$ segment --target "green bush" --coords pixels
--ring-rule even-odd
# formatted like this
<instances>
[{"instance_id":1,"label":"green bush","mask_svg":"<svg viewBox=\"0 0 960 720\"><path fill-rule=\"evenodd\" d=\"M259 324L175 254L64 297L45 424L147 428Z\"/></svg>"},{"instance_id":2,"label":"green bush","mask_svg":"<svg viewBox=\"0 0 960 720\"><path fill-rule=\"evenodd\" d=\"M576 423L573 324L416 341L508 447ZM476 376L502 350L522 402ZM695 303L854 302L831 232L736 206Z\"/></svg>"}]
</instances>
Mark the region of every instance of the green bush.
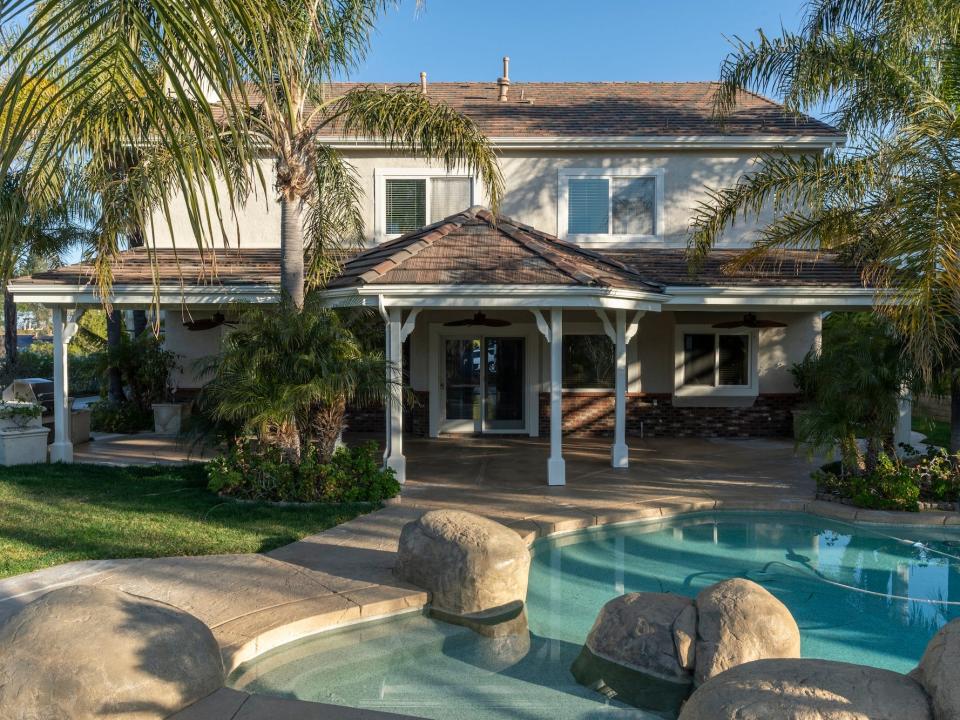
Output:
<instances>
[{"instance_id":1,"label":"green bush","mask_svg":"<svg viewBox=\"0 0 960 720\"><path fill-rule=\"evenodd\" d=\"M880 453L875 470L871 474L851 476L851 497L855 505L866 508L890 510L917 511L920 497L920 489L917 474L914 469L898 460L891 460L886 454Z\"/></svg>"},{"instance_id":2,"label":"green bush","mask_svg":"<svg viewBox=\"0 0 960 720\"><path fill-rule=\"evenodd\" d=\"M252 500L337 503L356 502L379 502L397 495L401 489L393 470L381 467L377 444L372 442L353 448L339 447L327 463L321 463L319 453L313 445L306 446L298 465L287 462L278 448L270 446L255 448L250 442L242 442L224 455L212 460L207 467L210 489L221 494Z\"/></svg>"},{"instance_id":3,"label":"green bush","mask_svg":"<svg viewBox=\"0 0 960 720\"><path fill-rule=\"evenodd\" d=\"M121 433L130 433L153 429L154 425L152 410L143 408L132 402L111 403L105 399L91 404L91 430L98 432Z\"/></svg>"}]
</instances>

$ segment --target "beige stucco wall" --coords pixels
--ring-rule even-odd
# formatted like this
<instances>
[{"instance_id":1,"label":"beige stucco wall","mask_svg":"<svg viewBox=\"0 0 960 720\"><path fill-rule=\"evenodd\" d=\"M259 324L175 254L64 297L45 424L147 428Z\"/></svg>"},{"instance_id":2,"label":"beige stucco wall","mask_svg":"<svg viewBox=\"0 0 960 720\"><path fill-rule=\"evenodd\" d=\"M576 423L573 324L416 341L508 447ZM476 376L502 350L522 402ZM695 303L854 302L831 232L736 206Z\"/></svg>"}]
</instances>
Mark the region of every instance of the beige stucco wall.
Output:
<instances>
[{"instance_id":1,"label":"beige stucco wall","mask_svg":"<svg viewBox=\"0 0 960 720\"><path fill-rule=\"evenodd\" d=\"M512 151L501 154L501 164L506 186L502 210L505 214L555 235L558 228L558 171L565 168L604 168L624 170L663 170L663 242L670 246L684 246L691 217L698 204L706 198L706 188L728 187L753 166L756 150L729 150L611 151L586 152L542 151ZM226 210L222 226L212 217L217 244L245 247L275 247L279 245L279 208L273 189L258 186L234 216ZM410 169L431 167L430 163L413 157L379 151L362 150L343 152L355 168L364 193L362 212L367 224L368 243L372 243L375 224L376 170L394 168ZM196 246L195 235L181 202L173 201L170 225L158 215L151 229L151 238L160 247L168 247L175 242L180 247ZM739 223L727 233L725 244L734 246L749 243L757 223ZM260 167L269 184L273 176L272 161L263 160ZM474 200L482 204L488 203L484 189L477 187Z\"/></svg>"}]
</instances>

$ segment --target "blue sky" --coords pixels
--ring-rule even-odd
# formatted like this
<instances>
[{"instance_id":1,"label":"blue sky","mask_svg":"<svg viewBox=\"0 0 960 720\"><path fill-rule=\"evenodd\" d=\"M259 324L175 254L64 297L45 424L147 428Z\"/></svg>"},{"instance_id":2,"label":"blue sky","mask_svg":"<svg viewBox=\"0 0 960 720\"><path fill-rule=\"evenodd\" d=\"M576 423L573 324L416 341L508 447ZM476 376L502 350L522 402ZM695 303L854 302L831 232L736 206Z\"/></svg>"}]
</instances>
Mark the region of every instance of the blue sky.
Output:
<instances>
[{"instance_id":1,"label":"blue sky","mask_svg":"<svg viewBox=\"0 0 960 720\"><path fill-rule=\"evenodd\" d=\"M413 0L404 0L399 8L391 10L380 24L371 53L353 79L364 81L418 81L420 71L426 71L430 80L495 80L500 72L500 57L510 55L512 81L652 80L675 81L715 79L734 35L755 39L757 27L775 36L782 26L796 30L802 18L803 0L591 0L427 0L418 17Z\"/></svg>"}]
</instances>

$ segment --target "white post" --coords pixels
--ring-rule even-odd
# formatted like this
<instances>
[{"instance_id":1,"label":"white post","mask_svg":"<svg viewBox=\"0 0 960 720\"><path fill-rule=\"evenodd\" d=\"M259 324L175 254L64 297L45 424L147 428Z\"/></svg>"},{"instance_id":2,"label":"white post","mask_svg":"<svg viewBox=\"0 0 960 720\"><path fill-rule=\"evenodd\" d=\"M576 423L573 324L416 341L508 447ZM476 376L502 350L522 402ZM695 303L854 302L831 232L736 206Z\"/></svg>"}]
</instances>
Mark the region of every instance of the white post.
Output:
<instances>
[{"instance_id":1,"label":"white post","mask_svg":"<svg viewBox=\"0 0 960 720\"><path fill-rule=\"evenodd\" d=\"M70 418L68 376L68 339L65 332L65 314L62 306L53 306L52 313L54 356L54 441L50 449L50 458L52 462L73 462L73 446L70 433Z\"/></svg>"},{"instance_id":2,"label":"white post","mask_svg":"<svg viewBox=\"0 0 960 720\"><path fill-rule=\"evenodd\" d=\"M551 401L550 433L551 441L550 457L548 461L548 485L565 485L565 462L562 456L562 342L563 337L562 318L562 309L558 308L551 309L550 338L551 363L550 367L551 377L550 385Z\"/></svg>"},{"instance_id":3,"label":"white post","mask_svg":"<svg viewBox=\"0 0 960 720\"><path fill-rule=\"evenodd\" d=\"M386 465L395 471L397 479L401 484L405 482L405 459L402 446L403 423L402 410L402 355L401 312L400 308L390 308L388 312L389 319L387 330L387 353L389 388L389 399L386 446L387 454Z\"/></svg>"},{"instance_id":4,"label":"white post","mask_svg":"<svg viewBox=\"0 0 960 720\"><path fill-rule=\"evenodd\" d=\"M627 468L629 464L629 450L626 444L626 402L627 380L626 325L626 310L618 309L615 313L615 420L614 442L612 450L612 467L617 468Z\"/></svg>"}]
</instances>

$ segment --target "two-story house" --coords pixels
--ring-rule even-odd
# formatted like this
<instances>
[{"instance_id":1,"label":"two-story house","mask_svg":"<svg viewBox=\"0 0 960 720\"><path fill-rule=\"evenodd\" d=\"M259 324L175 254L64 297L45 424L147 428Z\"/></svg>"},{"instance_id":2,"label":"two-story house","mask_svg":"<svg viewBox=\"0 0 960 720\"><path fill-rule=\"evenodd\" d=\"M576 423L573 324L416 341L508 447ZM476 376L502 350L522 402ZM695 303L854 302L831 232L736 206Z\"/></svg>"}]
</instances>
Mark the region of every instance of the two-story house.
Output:
<instances>
[{"instance_id":1,"label":"two-story house","mask_svg":"<svg viewBox=\"0 0 960 720\"><path fill-rule=\"evenodd\" d=\"M434 437L447 433L516 433L551 437L550 483L564 483L563 434L594 434L612 438L611 463L618 468L628 463L627 436L715 436L788 435L797 397L789 367L819 342L822 312L871 308L873 295L854 270L813 254L793 253L765 266L728 275L722 267L756 238L757 224L737 224L696 276L689 272L685 252L691 217L710 189L733 185L761 152L818 153L845 140L835 129L814 119L789 117L776 102L748 94L722 126L712 118L712 83L431 83L425 92L470 116L497 146L507 190L497 219L485 210L485 189L466 172L442 168L359 137L327 137L355 167L363 187L369 249L352 258L325 291L331 305L369 305L381 312L387 327L387 355L421 401L405 413L397 406L387 411L387 462L404 477L403 431ZM145 250L128 251L116 271L113 301L121 307L150 306L158 279L167 346L182 356L181 390L198 386L192 360L216 352L225 326L184 321L213 316L229 301L275 302L279 275L279 204L261 193L246 204L225 249L201 258L187 222L156 223L156 275ZM17 281L12 287L18 301L53 305L61 339L69 335L69 310L98 303L88 267L79 264ZM369 414L353 414L353 429L371 429Z\"/></svg>"}]
</instances>

